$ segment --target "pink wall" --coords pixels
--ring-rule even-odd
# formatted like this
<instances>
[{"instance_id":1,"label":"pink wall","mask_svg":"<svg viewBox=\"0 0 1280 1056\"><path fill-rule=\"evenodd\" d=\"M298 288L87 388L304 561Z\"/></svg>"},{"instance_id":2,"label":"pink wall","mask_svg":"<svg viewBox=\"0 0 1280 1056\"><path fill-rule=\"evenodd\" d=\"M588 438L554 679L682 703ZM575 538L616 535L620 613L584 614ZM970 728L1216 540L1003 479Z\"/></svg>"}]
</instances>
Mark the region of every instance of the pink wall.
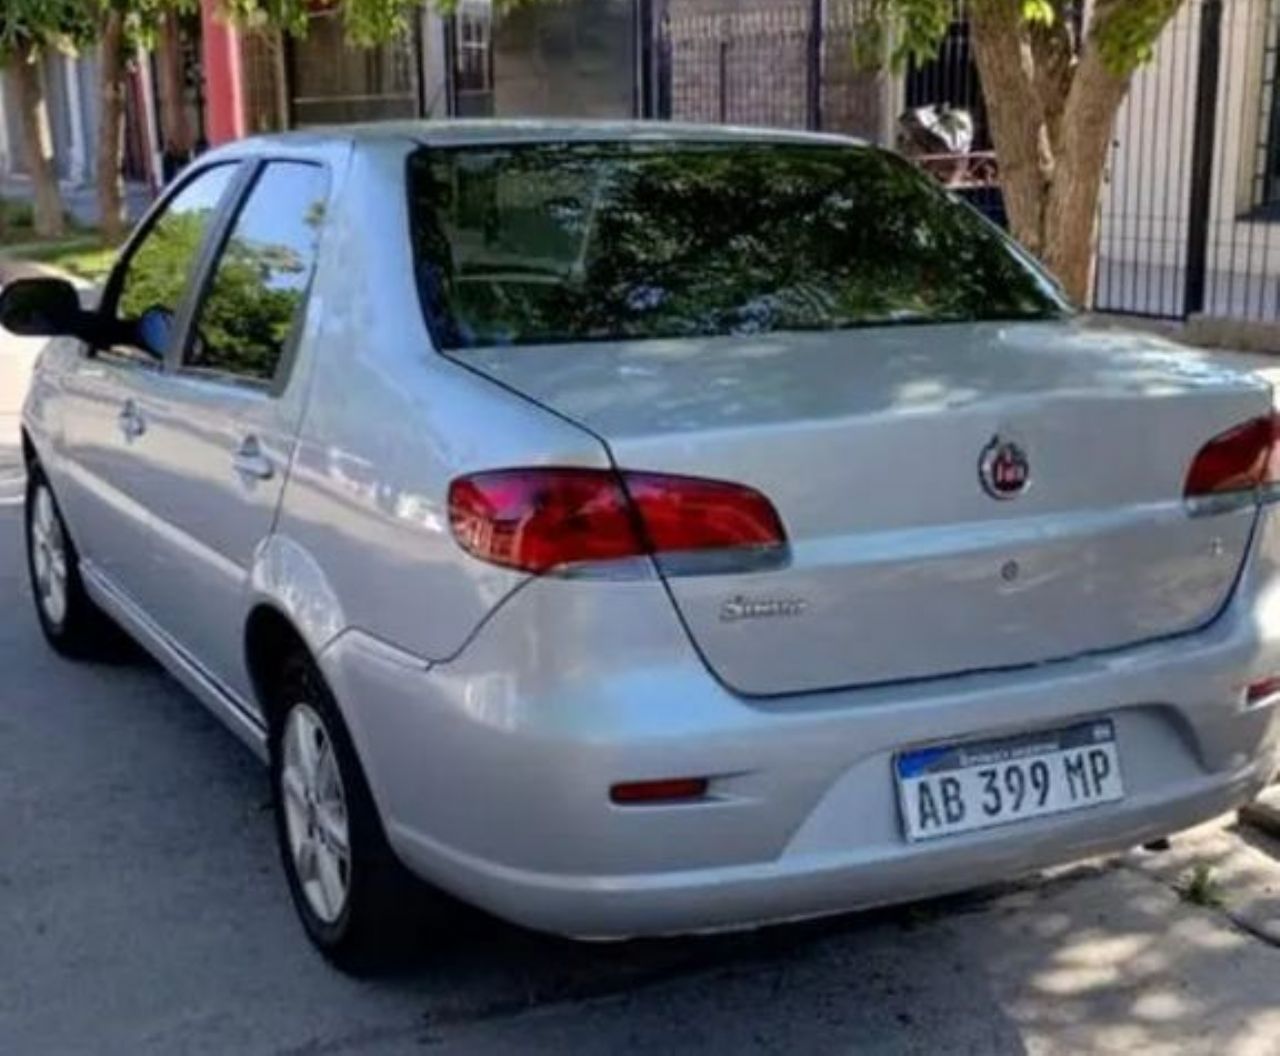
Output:
<instances>
[{"instance_id":1,"label":"pink wall","mask_svg":"<svg viewBox=\"0 0 1280 1056\"><path fill-rule=\"evenodd\" d=\"M235 30L218 19L215 12L218 0L201 0L202 42L206 100L206 128L210 145L217 145L246 135L241 77L240 53L238 36Z\"/></svg>"}]
</instances>

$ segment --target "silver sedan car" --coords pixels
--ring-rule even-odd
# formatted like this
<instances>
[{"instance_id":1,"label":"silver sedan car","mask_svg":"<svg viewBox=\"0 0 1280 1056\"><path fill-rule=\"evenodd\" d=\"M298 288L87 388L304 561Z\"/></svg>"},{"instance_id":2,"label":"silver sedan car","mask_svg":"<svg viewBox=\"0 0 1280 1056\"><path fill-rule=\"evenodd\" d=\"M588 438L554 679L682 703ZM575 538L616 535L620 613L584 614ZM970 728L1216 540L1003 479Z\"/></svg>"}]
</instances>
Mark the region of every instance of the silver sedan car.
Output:
<instances>
[{"instance_id":1,"label":"silver sedan car","mask_svg":"<svg viewBox=\"0 0 1280 1056\"><path fill-rule=\"evenodd\" d=\"M78 658L113 648L127 630L270 765L283 867L307 934L335 964L372 966L445 891L531 928L593 939L741 927L926 896L1162 836L1248 800L1274 773L1280 688L1280 517L1270 500L1280 463L1269 389L1149 337L1085 328L1040 269L996 229L894 155L841 137L684 126L466 123L393 125L250 140L202 156L158 202L127 245L93 310L57 280L14 282L0 294L0 322L17 333L49 335L23 415L30 565L39 620L52 647Z\"/></svg>"}]
</instances>

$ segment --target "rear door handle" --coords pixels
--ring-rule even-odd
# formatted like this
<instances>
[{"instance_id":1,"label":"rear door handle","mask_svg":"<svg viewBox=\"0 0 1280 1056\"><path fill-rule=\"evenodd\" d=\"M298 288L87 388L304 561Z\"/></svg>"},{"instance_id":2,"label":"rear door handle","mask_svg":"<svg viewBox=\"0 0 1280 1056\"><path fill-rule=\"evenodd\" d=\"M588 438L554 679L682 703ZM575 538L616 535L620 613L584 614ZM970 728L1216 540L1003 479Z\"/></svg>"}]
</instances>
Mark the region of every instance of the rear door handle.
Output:
<instances>
[{"instance_id":1,"label":"rear door handle","mask_svg":"<svg viewBox=\"0 0 1280 1056\"><path fill-rule=\"evenodd\" d=\"M262 480L270 479L274 472L273 464L262 450L261 445L256 436L250 435L243 439L233 458L233 466L237 474L244 478Z\"/></svg>"},{"instance_id":2,"label":"rear door handle","mask_svg":"<svg viewBox=\"0 0 1280 1056\"><path fill-rule=\"evenodd\" d=\"M122 434L127 441L131 441L142 436L146 430L146 423L133 399L127 399L118 415L118 423Z\"/></svg>"}]
</instances>

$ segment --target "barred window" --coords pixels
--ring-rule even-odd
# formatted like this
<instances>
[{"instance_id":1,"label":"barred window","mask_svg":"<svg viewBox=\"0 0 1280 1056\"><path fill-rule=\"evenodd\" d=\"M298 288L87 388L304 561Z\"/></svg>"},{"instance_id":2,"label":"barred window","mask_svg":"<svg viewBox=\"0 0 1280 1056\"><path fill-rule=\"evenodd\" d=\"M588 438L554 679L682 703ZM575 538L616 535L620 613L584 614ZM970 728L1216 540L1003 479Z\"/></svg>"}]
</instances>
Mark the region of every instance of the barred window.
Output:
<instances>
[{"instance_id":1,"label":"barred window","mask_svg":"<svg viewBox=\"0 0 1280 1056\"><path fill-rule=\"evenodd\" d=\"M492 14L489 4L464 4L460 5L453 22L453 39L455 66L454 81L457 115L464 117L492 116L494 109L494 91L492 41Z\"/></svg>"},{"instance_id":2,"label":"barred window","mask_svg":"<svg viewBox=\"0 0 1280 1056\"><path fill-rule=\"evenodd\" d=\"M1259 210L1280 213L1280 93L1277 89L1280 85L1280 0L1269 0L1267 6L1259 105L1260 110L1254 172L1252 203Z\"/></svg>"}]
</instances>

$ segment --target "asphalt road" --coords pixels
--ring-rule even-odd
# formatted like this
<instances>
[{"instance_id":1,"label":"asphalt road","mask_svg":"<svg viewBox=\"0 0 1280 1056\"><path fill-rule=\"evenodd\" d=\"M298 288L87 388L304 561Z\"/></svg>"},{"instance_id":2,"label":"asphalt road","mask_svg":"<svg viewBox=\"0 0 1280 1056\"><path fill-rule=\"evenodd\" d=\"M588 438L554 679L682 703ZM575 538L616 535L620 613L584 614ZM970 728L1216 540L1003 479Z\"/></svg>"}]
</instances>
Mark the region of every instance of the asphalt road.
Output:
<instances>
[{"instance_id":1,"label":"asphalt road","mask_svg":"<svg viewBox=\"0 0 1280 1056\"><path fill-rule=\"evenodd\" d=\"M1184 906L1168 885L1124 865L1089 866L1060 876L957 899L726 938L591 946L544 938L468 912L398 976L355 982L332 972L308 947L295 920L276 861L264 775L253 758L166 675L147 661L115 666L72 664L53 655L39 638L22 567L19 510L0 506L0 962L0 1054L297 1053L806 1053L1171 1051L1210 1054L1280 1051L1280 951L1241 932L1219 914Z\"/></svg>"}]
</instances>

